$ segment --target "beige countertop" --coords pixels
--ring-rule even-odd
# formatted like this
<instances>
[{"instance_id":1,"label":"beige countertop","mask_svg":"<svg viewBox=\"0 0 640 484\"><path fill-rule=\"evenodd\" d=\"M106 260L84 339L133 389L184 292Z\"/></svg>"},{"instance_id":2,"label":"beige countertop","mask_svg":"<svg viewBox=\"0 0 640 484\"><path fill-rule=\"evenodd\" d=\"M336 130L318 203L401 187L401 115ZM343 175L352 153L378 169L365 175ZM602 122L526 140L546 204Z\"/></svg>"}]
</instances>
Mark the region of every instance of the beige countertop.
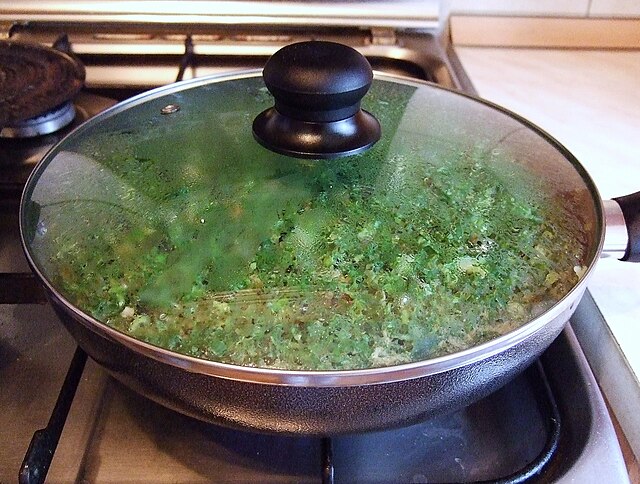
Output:
<instances>
[{"instance_id":1,"label":"beige countertop","mask_svg":"<svg viewBox=\"0 0 640 484\"><path fill-rule=\"evenodd\" d=\"M457 47L457 52L480 96L510 109L532 121L556 138L576 156L592 176L603 199L640 191L640 50L615 51L469 47ZM640 392L638 382L640 375L640 265L602 258L599 262L588 287L606 321L606 327L591 332L599 336L583 344L591 346L586 351L593 370L627 435L636 455L640 455Z\"/></svg>"}]
</instances>

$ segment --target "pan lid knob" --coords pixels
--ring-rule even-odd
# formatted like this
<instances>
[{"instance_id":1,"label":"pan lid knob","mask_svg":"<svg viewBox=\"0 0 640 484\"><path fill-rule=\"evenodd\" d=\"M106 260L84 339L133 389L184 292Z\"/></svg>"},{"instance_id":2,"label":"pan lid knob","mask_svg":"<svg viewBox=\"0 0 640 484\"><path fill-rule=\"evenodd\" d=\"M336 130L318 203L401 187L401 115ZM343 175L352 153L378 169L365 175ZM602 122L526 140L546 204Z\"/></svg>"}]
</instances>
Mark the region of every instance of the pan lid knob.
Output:
<instances>
[{"instance_id":1,"label":"pan lid knob","mask_svg":"<svg viewBox=\"0 0 640 484\"><path fill-rule=\"evenodd\" d=\"M301 158L334 158L359 153L369 148L380 139L381 131L378 121L369 113L360 108L360 101L370 88L373 77L372 69L365 57L353 48L338 43L321 41L308 41L289 45L279 50L268 60L263 71L263 78L266 86L275 98L275 105L256 117L253 124L253 135L259 143L274 152Z\"/></svg>"}]
</instances>

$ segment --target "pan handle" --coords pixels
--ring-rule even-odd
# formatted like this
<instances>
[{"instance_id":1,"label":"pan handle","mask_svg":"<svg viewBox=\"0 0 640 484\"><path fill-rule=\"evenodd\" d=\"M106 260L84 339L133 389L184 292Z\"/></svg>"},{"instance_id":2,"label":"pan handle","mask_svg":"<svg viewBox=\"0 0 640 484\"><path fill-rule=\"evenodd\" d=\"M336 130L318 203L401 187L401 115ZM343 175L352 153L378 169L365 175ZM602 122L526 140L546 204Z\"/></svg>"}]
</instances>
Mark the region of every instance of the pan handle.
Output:
<instances>
[{"instance_id":1,"label":"pan handle","mask_svg":"<svg viewBox=\"0 0 640 484\"><path fill-rule=\"evenodd\" d=\"M624 261L636 262L640 262L640 192L636 192L625 196L615 198L604 202L606 229L605 245L604 250L607 254L612 255Z\"/></svg>"}]
</instances>

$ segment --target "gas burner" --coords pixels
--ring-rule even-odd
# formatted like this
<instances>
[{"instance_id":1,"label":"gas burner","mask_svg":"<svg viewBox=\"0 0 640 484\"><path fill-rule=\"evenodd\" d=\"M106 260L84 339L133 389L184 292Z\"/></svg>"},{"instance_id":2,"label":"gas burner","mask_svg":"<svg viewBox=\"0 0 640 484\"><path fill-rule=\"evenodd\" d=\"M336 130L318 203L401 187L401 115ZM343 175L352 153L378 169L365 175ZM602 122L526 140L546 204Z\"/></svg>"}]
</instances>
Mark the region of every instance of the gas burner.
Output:
<instances>
[{"instance_id":1,"label":"gas burner","mask_svg":"<svg viewBox=\"0 0 640 484\"><path fill-rule=\"evenodd\" d=\"M55 111L54 117L60 116L59 109L73 99L83 87L85 78L85 69L78 59L65 52L38 44L7 40L0 42L0 119L0 126L11 126L21 122L31 123L35 118L39 124L41 116L49 116Z\"/></svg>"},{"instance_id":2,"label":"gas burner","mask_svg":"<svg viewBox=\"0 0 640 484\"><path fill-rule=\"evenodd\" d=\"M50 134L62 129L73 121L76 115L76 111L73 102L69 101L50 110L38 116L24 120L5 124L0 131L0 138L30 138Z\"/></svg>"}]
</instances>

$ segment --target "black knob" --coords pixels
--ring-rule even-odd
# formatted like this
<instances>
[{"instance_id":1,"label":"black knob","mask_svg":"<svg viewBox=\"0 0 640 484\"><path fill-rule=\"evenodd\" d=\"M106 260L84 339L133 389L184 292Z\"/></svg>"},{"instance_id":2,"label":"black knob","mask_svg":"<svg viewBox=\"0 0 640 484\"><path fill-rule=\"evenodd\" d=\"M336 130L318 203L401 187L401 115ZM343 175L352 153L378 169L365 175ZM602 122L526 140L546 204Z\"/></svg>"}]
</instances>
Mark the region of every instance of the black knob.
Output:
<instances>
[{"instance_id":1,"label":"black knob","mask_svg":"<svg viewBox=\"0 0 640 484\"><path fill-rule=\"evenodd\" d=\"M360 101L369 89L373 78L371 67L365 57L351 47L331 42L312 41L288 45L278 51L268 60L263 71L264 83L275 98L275 105L257 116L253 124L253 133L257 141L270 150L290 156L306 158L332 158L354 154L366 150L381 138L380 124L371 114L360 109Z\"/></svg>"}]
</instances>

